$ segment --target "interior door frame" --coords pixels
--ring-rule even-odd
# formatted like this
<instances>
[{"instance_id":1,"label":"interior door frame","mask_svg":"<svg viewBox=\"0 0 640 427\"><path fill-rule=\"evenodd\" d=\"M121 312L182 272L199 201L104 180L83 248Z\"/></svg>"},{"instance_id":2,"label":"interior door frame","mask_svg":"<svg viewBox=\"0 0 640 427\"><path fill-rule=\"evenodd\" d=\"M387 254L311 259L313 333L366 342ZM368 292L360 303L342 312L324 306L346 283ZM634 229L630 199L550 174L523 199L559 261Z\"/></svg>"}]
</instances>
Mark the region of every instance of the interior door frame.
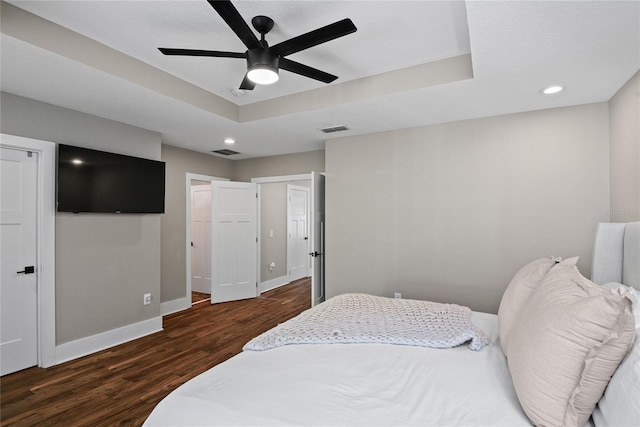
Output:
<instances>
[{"instance_id":1,"label":"interior door frame","mask_svg":"<svg viewBox=\"0 0 640 427\"><path fill-rule=\"evenodd\" d=\"M195 193L209 193L209 203L206 204L209 211L211 207L210 199L211 195L211 185L210 181L196 181L197 185L192 179L191 192L191 204L192 208L191 215L190 253L191 259L191 284L192 292L203 292L193 289L196 287L194 281L196 275L193 271L193 265L194 249L199 246L193 244L197 241L202 242L203 237L209 240L209 254L211 249L210 238L211 240L211 233L202 233L208 236L205 237L197 232L193 229L194 222L194 213L193 209ZM211 291L210 286L203 291L206 293ZM210 220L211 218L210 210L207 219ZM212 270L210 270L206 273L210 275ZM205 258L210 258L210 256Z\"/></svg>"},{"instance_id":2,"label":"interior door frame","mask_svg":"<svg viewBox=\"0 0 640 427\"><path fill-rule=\"evenodd\" d=\"M38 366L46 368L56 364L55 283L55 222L56 144L52 142L5 134L0 134L0 146L7 148L38 153L37 176L37 269L37 273L38 353Z\"/></svg>"},{"instance_id":3,"label":"interior door frame","mask_svg":"<svg viewBox=\"0 0 640 427\"><path fill-rule=\"evenodd\" d=\"M186 255L185 259L186 281L185 305L184 309L190 308L192 305L192 300L191 296L192 292L191 267L191 263L192 259L191 254L191 184L192 180L199 181L229 181L231 179L200 174L186 172L186 238L185 247ZM211 241L212 245L215 243Z\"/></svg>"},{"instance_id":4,"label":"interior door frame","mask_svg":"<svg viewBox=\"0 0 640 427\"><path fill-rule=\"evenodd\" d=\"M308 173L304 174L300 174L276 176L251 178L251 182L258 184L258 215L257 219L258 231L258 236L261 236L261 188L260 184L277 183L287 183L295 181L304 181L308 180L311 184L312 173ZM258 245L257 268L257 279L259 287L258 286L259 291L262 284L260 264L261 266L261 244ZM310 186L310 191L309 195L310 201L313 197L313 190ZM310 274L312 274L313 268L310 269Z\"/></svg>"}]
</instances>

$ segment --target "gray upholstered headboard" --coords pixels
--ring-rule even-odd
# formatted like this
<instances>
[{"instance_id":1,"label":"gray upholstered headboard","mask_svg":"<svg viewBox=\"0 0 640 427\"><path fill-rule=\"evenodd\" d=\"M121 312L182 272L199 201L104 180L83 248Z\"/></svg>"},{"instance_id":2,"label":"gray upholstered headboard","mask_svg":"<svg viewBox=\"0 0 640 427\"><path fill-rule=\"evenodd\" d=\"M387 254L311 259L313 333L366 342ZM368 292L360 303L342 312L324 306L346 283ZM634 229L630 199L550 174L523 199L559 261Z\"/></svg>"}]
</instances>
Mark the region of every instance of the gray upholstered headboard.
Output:
<instances>
[{"instance_id":1,"label":"gray upholstered headboard","mask_svg":"<svg viewBox=\"0 0 640 427\"><path fill-rule=\"evenodd\" d=\"M592 273L592 281L598 284L603 284L609 282L615 282L624 284L640 290L640 222L633 222L629 223L599 223L596 233Z\"/></svg>"}]
</instances>

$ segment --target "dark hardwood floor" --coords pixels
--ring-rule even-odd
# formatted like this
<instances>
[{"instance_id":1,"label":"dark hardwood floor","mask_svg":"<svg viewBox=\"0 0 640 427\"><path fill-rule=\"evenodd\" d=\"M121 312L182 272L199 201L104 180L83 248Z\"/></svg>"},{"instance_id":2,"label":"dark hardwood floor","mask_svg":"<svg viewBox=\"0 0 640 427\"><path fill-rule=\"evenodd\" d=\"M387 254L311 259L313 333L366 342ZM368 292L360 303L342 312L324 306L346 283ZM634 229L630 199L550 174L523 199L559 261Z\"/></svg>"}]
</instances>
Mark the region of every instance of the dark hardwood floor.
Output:
<instances>
[{"instance_id":1,"label":"dark hardwood floor","mask_svg":"<svg viewBox=\"0 0 640 427\"><path fill-rule=\"evenodd\" d=\"M194 305L191 309L166 316L163 320L163 331L89 356L46 369L31 368L0 378L0 426L138 426L142 424L155 405L171 391L188 380L240 352L243 345L253 337L309 308L311 299L309 279L302 279L263 294L259 298L213 305L206 303Z\"/></svg>"},{"instance_id":2,"label":"dark hardwood floor","mask_svg":"<svg viewBox=\"0 0 640 427\"><path fill-rule=\"evenodd\" d=\"M192 304L197 304L210 301L210 294L198 292L192 292Z\"/></svg>"}]
</instances>

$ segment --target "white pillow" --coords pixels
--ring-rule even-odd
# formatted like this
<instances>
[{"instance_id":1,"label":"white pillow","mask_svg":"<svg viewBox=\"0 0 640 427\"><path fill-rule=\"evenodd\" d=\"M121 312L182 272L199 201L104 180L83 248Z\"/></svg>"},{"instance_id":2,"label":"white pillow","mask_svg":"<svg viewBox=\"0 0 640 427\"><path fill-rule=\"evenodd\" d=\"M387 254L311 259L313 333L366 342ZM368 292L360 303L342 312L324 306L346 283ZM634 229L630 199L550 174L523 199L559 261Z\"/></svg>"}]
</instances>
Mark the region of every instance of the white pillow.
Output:
<instances>
[{"instance_id":1,"label":"white pillow","mask_svg":"<svg viewBox=\"0 0 640 427\"><path fill-rule=\"evenodd\" d=\"M503 294L499 307L498 314L498 323L500 343L505 355L508 353L508 341L511 330L520 312L525 305L530 296L539 285L549 270L561 260L550 257L538 259L533 261L521 268L514 276ZM575 265L576 258L570 261Z\"/></svg>"},{"instance_id":2,"label":"white pillow","mask_svg":"<svg viewBox=\"0 0 640 427\"><path fill-rule=\"evenodd\" d=\"M529 298L519 314L510 334L507 358L514 386L523 410L535 425L546 426L585 426L616 369L632 347L635 336L634 318L628 292L620 289L607 289L593 283L581 275L575 266L560 263L552 268Z\"/></svg>"},{"instance_id":3,"label":"white pillow","mask_svg":"<svg viewBox=\"0 0 640 427\"><path fill-rule=\"evenodd\" d=\"M602 286L613 289L623 287L629 292L632 298L636 332L635 342L630 352L622 362L612 377L603 395L593 413L593 420L596 426L640 426L640 291L617 283L608 283Z\"/></svg>"}]
</instances>

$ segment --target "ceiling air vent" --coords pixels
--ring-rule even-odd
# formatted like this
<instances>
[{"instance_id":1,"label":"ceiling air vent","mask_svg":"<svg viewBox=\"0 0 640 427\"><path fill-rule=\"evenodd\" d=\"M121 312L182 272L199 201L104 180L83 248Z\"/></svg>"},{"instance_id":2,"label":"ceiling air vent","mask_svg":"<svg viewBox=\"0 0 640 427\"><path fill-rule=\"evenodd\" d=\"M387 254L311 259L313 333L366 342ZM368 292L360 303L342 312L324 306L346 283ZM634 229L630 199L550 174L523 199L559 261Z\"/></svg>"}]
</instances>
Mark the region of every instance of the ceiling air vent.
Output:
<instances>
[{"instance_id":1,"label":"ceiling air vent","mask_svg":"<svg viewBox=\"0 0 640 427\"><path fill-rule=\"evenodd\" d=\"M220 150L216 150L212 151L213 153L220 154L226 156L234 155L237 154L241 154L241 153L228 149L222 149Z\"/></svg>"},{"instance_id":2,"label":"ceiling air vent","mask_svg":"<svg viewBox=\"0 0 640 427\"><path fill-rule=\"evenodd\" d=\"M332 133L337 132L349 130L347 129L349 128L344 125L339 125L337 126L328 127L320 129L322 132L327 133Z\"/></svg>"}]
</instances>

